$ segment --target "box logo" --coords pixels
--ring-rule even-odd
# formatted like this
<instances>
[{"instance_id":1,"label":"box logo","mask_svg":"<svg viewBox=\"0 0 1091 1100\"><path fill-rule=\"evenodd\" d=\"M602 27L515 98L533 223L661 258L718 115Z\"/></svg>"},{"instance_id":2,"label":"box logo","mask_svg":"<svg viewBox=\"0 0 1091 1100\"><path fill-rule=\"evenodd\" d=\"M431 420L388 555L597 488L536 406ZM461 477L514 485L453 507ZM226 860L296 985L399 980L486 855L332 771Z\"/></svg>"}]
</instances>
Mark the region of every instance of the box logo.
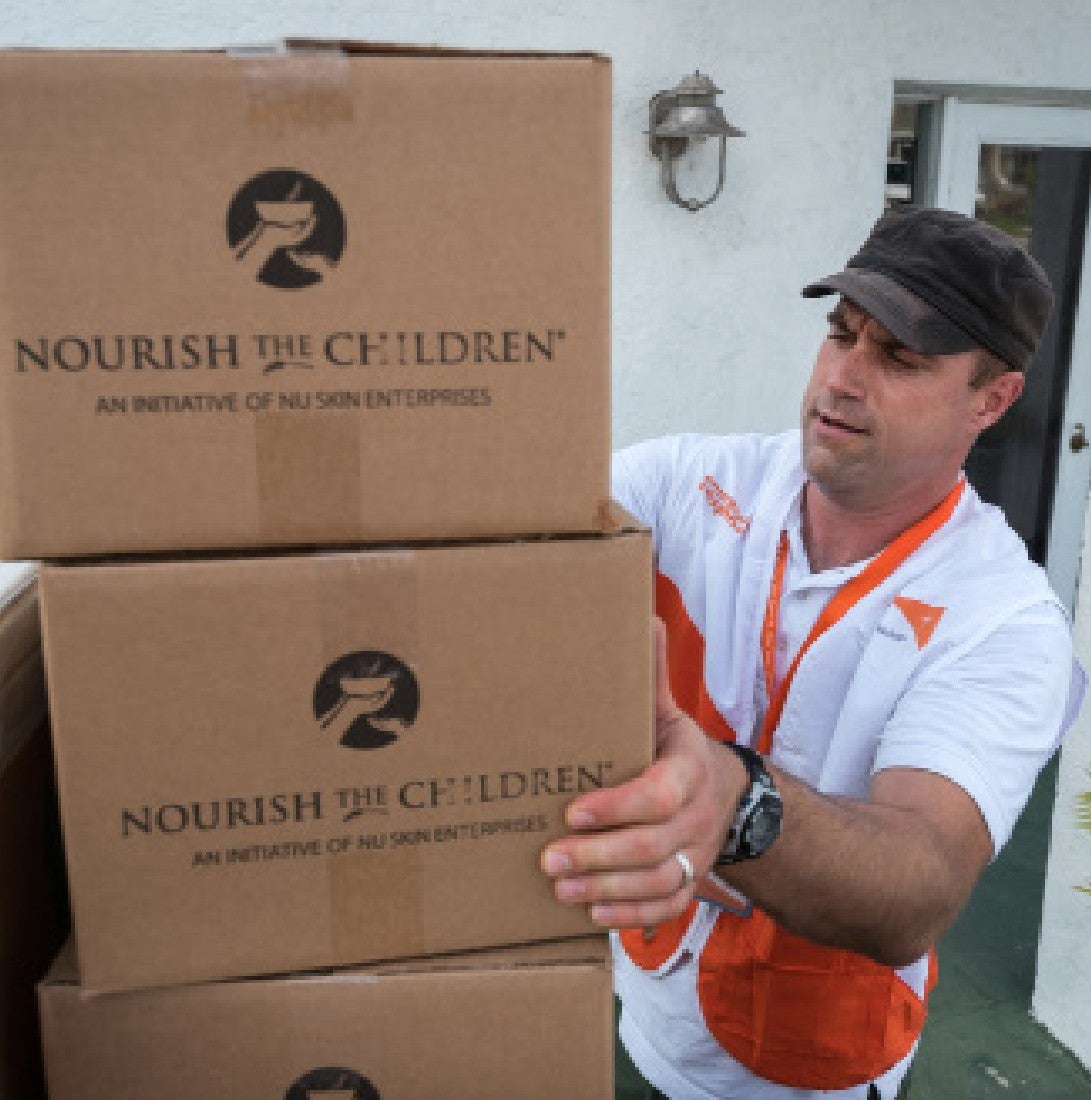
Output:
<instances>
[{"instance_id":1,"label":"box logo","mask_svg":"<svg viewBox=\"0 0 1091 1100\"><path fill-rule=\"evenodd\" d=\"M364 650L345 654L327 666L316 683L313 698L314 715L323 730L333 727L341 730L340 745L354 749L376 749L393 743L415 723L419 707L419 690L416 677L407 664L395 656L379 651Z\"/></svg>"},{"instance_id":2,"label":"box logo","mask_svg":"<svg viewBox=\"0 0 1091 1100\"><path fill-rule=\"evenodd\" d=\"M313 1070L303 1075L294 1082L285 1093L284 1100L381 1100L380 1095L368 1079L351 1070L335 1067L326 1067Z\"/></svg>"},{"instance_id":3,"label":"box logo","mask_svg":"<svg viewBox=\"0 0 1091 1100\"><path fill-rule=\"evenodd\" d=\"M340 205L328 189L310 175L294 169L270 169L251 178L234 195L227 213L227 238L236 260L254 274L259 282L278 289L299 289L315 285L339 262L346 244L346 224Z\"/></svg>"}]
</instances>

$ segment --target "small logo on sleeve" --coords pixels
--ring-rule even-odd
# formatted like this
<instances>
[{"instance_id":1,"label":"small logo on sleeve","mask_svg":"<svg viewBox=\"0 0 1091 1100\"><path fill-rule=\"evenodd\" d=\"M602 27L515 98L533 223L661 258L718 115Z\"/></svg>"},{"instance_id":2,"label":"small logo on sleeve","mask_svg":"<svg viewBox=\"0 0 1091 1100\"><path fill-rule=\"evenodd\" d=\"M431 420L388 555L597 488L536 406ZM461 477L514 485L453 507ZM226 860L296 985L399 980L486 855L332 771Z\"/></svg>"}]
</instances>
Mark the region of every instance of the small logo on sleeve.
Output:
<instances>
[{"instance_id":1,"label":"small logo on sleeve","mask_svg":"<svg viewBox=\"0 0 1091 1100\"><path fill-rule=\"evenodd\" d=\"M713 513L725 520L732 529L741 535L747 532L751 524L751 518L743 515L737 503L710 475L706 475L699 485L699 490L704 493L707 504Z\"/></svg>"}]
</instances>

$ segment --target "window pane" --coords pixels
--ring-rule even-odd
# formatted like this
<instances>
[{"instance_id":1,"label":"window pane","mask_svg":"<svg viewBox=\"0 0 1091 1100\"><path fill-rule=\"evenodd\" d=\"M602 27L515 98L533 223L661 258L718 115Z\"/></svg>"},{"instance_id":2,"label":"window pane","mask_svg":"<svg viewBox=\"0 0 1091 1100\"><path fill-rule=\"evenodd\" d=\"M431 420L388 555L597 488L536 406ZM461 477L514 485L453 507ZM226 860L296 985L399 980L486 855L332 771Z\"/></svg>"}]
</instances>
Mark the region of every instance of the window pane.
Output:
<instances>
[{"instance_id":1,"label":"window pane","mask_svg":"<svg viewBox=\"0 0 1091 1100\"><path fill-rule=\"evenodd\" d=\"M982 145L980 152L978 186L975 216L1005 230L1025 247L1030 244L1032 217L1041 149L1031 147L1004 145Z\"/></svg>"},{"instance_id":2,"label":"window pane","mask_svg":"<svg viewBox=\"0 0 1091 1100\"><path fill-rule=\"evenodd\" d=\"M902 203L920 201L918 177L920 142L920 129L924 104L895 101L892 108L891 125L887 154L885 198L885 208Z\"/></svg>"}]
</instances>

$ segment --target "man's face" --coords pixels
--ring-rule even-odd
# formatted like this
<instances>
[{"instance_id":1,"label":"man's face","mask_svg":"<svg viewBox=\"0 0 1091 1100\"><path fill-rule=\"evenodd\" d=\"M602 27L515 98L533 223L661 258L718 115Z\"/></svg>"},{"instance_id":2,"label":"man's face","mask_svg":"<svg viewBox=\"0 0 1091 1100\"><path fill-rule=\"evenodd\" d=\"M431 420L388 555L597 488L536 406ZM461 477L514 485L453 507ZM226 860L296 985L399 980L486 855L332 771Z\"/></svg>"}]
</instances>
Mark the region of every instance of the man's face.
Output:
<instances>
[{"instance_id":1,"label":"man's face","mask_svg":"<svg viewBox=\"0 0 1091 1100\"><path fill-rule=\"evenodd\" d=\"M969 448L979 433L998 419L1022 390L1022 376L1010 371L975 389L970 383L978 358L975 352L930 356L909 350L868 314L844 298L830 315L830 331L820 348L801 406L803 462L810 478L828 499L852 509L875 509L901 499L937 501L952 486Z\"/></svg>"}]
</instances>

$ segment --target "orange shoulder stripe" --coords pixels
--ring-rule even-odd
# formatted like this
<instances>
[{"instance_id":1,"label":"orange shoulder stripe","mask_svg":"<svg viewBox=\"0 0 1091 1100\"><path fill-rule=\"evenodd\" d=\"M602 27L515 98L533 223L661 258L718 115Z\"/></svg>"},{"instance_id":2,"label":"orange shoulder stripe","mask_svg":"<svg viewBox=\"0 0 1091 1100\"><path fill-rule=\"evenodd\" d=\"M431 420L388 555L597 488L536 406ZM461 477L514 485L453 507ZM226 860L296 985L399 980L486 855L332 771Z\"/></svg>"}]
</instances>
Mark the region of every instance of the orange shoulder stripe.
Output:
<instances>
[{"instance_id":1,"label":"orange shoulder stripe","mask_svg":"<svg viewBox=\"0 0 1091 1100\"><path fill-rule=\"evenodd\" d=\"M672 581L661 572L657 572L655 583L655 599L656 613L666 624L668 641L668 662L670 686L675 699L680 708L692 717L708 735L719 740L735 741L735 732L716 707L708 694L704 676L705 640L686 609L680 590Z\"/></svg>"}]
</instances>

